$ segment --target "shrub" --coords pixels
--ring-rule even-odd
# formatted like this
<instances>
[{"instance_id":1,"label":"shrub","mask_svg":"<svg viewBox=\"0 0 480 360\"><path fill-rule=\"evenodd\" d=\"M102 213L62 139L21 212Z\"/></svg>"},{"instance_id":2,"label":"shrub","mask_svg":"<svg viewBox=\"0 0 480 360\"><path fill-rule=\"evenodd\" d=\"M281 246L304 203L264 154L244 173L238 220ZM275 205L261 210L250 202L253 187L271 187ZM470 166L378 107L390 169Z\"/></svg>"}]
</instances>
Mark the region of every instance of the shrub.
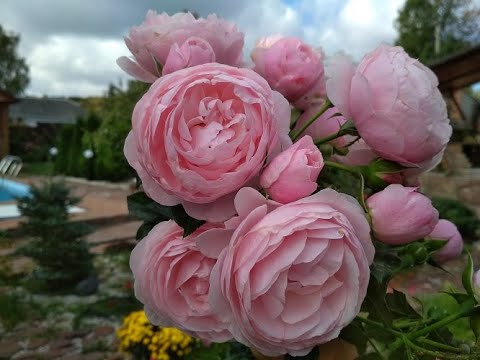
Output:
<instances>
[{"instance_id":1,"label":"shrub","mask_svg":"<svg viewBox=\"0 0 480 360\"><path fill-rule=\"evenodd\" d=\"M87 244L83 237L90 232L90 228L84 224L69 222L68 208L78 203L79 199L71 196L68 188L62 182L49 182L40 187L32 187L31 196L19 199L18 206L21 213L27 220L21 224L21 231L32 237L31 241L19 250L20 254L32 258L38 266L34 273L35 280L39 282L40 286L45 289L56 289L69 288L88 276L93 270L91 255Z\"/></svg>"},{"instance_id":2,"label":"shrub","mask_svg":"<svg viewBox=\"0 0 480 360\"><path fill-rule=\"evenodd\" d=\"M439 212L440 218L449 220L455 224L466 241L472 241L477 239L480 234L480 221L475 212L466 206L461 201L445 198L437 197L432 199L433 205Z\"/></svg>"}]
</instances>

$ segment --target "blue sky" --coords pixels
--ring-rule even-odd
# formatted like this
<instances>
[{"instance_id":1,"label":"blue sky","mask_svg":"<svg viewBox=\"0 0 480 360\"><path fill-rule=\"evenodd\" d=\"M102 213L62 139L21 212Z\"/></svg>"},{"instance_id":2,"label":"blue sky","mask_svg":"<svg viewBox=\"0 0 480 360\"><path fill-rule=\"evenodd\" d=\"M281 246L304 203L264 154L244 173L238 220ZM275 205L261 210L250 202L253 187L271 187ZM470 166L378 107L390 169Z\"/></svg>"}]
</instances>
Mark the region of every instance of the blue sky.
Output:
<instances>
[{"instance_id":1,"label":"blue sky","mask_svg":"<svg viewBox=\"0 0 480 360\"><path fill-rule=\"evenodd\" d=\"M31 83L27 93L34 95L67 96L76 95L80 96L99 95L105 92L109 83L117 83L128 78L116 65L115 60L120 56L129 54L123 42L123 36L127 35L129 27L140 24L149 8L173 13L186 8L196 10L202 17L214 12L234 23L246 34L245 59L249 58L249 53L258 38L277 33L299 37L314 46L322 47L328 56L338 51L343 51L358 59L382 42L393 43L397 33L393 24L398 12L405 0L238 0L101 0L96 2L81 0L1 0L0 11L0 24L6 29L21 33L22 38L20 52L26 58L31 70Z\"/></svg>"}]
</instances>

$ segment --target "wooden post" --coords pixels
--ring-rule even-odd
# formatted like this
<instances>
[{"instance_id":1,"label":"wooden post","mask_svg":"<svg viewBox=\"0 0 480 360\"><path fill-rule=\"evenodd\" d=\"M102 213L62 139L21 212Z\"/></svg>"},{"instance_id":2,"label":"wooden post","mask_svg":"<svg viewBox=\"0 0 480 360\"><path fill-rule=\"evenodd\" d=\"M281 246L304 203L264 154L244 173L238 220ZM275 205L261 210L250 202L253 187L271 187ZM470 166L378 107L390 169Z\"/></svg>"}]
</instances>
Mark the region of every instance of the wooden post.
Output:
<instances>
[{"instance_id":1,"label":"wooden post","mask_svg":"<svg viewBox=\"0 0 480 360\"><path fill-rule=\"evenodd\" d=\"M15 102L15 98L8 93L0 90L0 159L9 154L9 133L8 108L11 103Z\"/></svg>"}]
</instances>

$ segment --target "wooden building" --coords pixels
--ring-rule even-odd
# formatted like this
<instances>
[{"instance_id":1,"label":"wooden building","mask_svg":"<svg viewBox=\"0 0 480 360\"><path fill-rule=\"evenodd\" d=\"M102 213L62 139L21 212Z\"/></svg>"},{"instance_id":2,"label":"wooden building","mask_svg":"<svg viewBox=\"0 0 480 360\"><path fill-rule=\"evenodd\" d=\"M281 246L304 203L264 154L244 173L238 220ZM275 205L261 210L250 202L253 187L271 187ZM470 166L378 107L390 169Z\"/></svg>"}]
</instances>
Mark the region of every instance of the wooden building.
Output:
<instances>
[{"instance_id":1,"label":"wooden building","mask_svg":"<svg viewBox=\"0 0 480 360\"><path fill-rule=\"evenodd\" d=\"M12 95L5 91L0 90L0 159L9 154L9 105L15 102L16 100Z\"/></svg>"}]
</instances>

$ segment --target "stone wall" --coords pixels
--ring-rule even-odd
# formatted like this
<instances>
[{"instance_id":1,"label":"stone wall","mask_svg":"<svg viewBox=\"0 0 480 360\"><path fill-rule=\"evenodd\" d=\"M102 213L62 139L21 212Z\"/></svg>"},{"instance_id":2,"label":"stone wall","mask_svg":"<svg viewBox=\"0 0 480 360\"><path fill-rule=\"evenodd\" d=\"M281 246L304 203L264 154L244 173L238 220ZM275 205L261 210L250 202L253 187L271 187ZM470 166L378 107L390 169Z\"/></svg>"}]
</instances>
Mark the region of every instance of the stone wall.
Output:
<instances>
[{"instance_id":1,"label":"stone wall","mask_svg":"<svg viewBox=\"0 0 480 360\"><path fill-rule=\"evenodd\" d=\"M477 211L480 217L480 168L471 168L467 169L456 170L449 173L439 172L432 172L424 174L421 178L421 190L429 196L445 197L459 200Z\"/></svg>"}]
</instances>

